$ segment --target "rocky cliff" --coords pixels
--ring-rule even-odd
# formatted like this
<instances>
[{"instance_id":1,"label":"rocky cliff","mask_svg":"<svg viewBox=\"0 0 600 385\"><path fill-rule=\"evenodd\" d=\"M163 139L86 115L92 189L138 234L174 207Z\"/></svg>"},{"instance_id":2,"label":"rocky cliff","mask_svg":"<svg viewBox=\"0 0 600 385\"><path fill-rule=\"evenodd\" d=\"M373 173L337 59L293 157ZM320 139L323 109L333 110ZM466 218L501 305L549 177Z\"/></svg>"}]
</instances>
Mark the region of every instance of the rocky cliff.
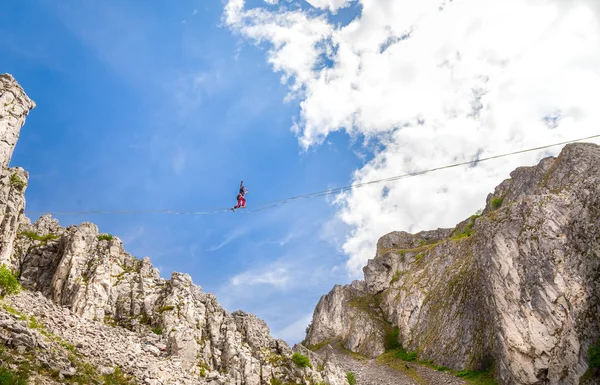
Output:
<instances>
[{"instance_id":1,"label":"rocky cliff","mask_svg":"<svg viewBox=\"0 0 600 385\"><path fill-rule=\"evenodd\" d=\"M9 262L12 254L14 240L16 236L19 223L25 220L23 214L25 204L24 193L27 186L28 174L21 168L8 168L21 129L30 110L35 107L35 103L29 99L23 90L11 75L5 74L0 74L0 215L2 215L0 223L0 264Z\"/></svg>"},{"instance_id":2,"label":"rocky cliff","mask_svg":"<svg viewBox=\"0 0 600 385\"><path fill-rule=\"evenodd\" d=\"M0 207L3 216L0 228L0 262L16 274L25 290L17 295L9 295L0 302L0 339L7 348L0 350L0 367L26 372L39 384L66 383L225 384L251 385L316 384L347 385L346 375L332 364L298 346L296 352L310 357L310 366L293 359L293 351L285 342L271 337L268 326L254 315L238 311L230 313L220 305L214 295L205 292L186 274L174 273L169 280L162 279L148 258L138 259L125 252L121 240L108 234L101 234L94 224L88 223L64 228L54 219L46 215L32 224L23 214L25 202L23 194L27 185L27 174L23 169L6 169L26 115L34 105L10 75L1 75L0 80L0 99L4 106L0 111L0 167Z\"/></svg>"},{"instance_id":3,"label":"rocky cliff","mask_svg":"<svg viewBox=\"0 0 600 385\"><path fill-rule=\"evenodd\" d=\"M337 286L318 302L305 342L310 347L318 347L333 341L340 341L346 349L373 357L399 344L407 351L413 351L423 360L458 370L492 370L500 384L577 384L588 368L588 352L600 350L600 147L593 144L572 144L566 146L557 158L544 158L537 166L518 168L488 196L484 211L460 223L453 229L441 229L413 234L394 232L383 236L378 242L376 255L363 269L365 279L346 286ZM600 383L589 371L581 383Z\"/></svg>"}]
</instances>

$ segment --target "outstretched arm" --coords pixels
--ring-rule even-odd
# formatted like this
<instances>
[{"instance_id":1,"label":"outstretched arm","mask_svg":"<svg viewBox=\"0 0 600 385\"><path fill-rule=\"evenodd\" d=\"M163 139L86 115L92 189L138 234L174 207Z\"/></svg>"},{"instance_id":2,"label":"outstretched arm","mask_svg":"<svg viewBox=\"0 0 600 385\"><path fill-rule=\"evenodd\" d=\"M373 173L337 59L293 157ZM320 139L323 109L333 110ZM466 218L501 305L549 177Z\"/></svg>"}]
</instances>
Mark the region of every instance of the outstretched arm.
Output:
<instances>
[{"instance_id":1,"label":"outstretched arm","mask_svg":"<svg viewBox=\"0 0 600 385\"><path fill-rule=\"evenodd\" d=\"M240 183L240 188L244 187L243 186L243 179Z\"/></svg>"}]
</instances>

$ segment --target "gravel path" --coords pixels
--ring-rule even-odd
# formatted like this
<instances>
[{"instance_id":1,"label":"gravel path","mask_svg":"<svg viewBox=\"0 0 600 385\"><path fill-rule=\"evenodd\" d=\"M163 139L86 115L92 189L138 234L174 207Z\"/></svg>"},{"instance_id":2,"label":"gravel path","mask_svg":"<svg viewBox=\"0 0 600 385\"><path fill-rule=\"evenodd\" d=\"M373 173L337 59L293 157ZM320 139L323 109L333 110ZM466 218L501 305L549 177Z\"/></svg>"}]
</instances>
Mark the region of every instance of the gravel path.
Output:
<instances>
[{"instance_id":1,"label":"gravel path","mask_svg":"<svg viewBox=\"0 0 600 385\"><path fill-rule=\"evenodd\" d=\"M345 371L349 371L355 374L357 381L357 385L462 385L466 384L464 381L447 373L437 371L417 364L399 361L395 361L394 365L396 369L384 364L377 363L375 359L363 359L355 358L337 349L325 348L321 354L327 354Z\"/></svg>"}]
</instances>

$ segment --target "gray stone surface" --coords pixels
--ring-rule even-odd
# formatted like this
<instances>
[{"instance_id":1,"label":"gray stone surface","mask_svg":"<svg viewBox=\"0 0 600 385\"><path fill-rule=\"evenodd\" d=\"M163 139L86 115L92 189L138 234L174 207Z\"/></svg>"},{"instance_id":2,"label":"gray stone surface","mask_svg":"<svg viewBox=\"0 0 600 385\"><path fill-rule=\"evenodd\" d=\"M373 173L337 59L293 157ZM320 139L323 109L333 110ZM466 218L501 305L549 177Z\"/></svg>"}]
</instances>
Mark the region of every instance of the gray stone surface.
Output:
<instances>
[{"instance_id":1,"label":"gray stone surface","mask_svg":"<svg viewBox=\"0 0 600 385\"><path fill-rule=\"evenodd\" d=\"M0 74L0 168L4 169L9 165L16 143L19 137L21 127L24 125L26 117L31 109L35 108L35 103L27 96L21 87L10 74Z\"/></svg>"},{"instance_id":2,"label":"gray stone surface","mask_svg":"<svg viewBox=\"0 0 600 385\"><path fill-rule=\"evenodd\" d=\"M313 345L332 340L341 340L346 348L373 357L381 353L386 335L393 332L389 325L399 328L399 341L406 349L417 351L421 357L458 370L494 368L501 384L576 384L587 368L587 349L600 341L600 184L600 147L593 144L571 144L566 146L558 157L544 159L537 166L518 168L488 196L483 216L462 221L455 229L443 229L411 235L403 232L390 233L379 240L377 256L364 267L365 282L342 287L337 286L318 303L306 340Z\"/></svg>"}]
</instances>

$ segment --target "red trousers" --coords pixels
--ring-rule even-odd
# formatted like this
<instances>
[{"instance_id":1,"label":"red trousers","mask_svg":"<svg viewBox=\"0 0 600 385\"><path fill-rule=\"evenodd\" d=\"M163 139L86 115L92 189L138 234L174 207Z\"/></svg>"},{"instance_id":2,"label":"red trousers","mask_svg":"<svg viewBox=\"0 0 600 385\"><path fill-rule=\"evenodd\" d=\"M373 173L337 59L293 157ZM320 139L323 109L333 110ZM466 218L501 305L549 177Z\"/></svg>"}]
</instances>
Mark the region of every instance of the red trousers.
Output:
<instances>
[{"instance_id":1,"label":"red trousers","mask_svg":"<svg viewBox=\"0 0 600 385\"><path fill-rule=\"evenodd\" d=\"M235 206L236 209L241 207L245 207L246 201L246 199L242 196L238 196L237 206Z\"/></svg>"}]
</instances>

